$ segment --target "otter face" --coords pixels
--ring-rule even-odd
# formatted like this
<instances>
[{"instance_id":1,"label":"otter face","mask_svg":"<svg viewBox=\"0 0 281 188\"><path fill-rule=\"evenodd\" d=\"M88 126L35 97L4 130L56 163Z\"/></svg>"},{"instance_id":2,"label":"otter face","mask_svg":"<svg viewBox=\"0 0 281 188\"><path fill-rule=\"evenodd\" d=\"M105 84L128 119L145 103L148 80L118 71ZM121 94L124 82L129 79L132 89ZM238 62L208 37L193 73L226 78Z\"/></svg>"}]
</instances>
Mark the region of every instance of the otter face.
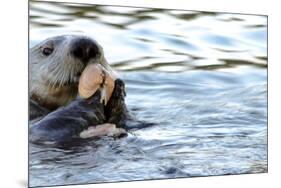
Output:
<instances>
[{"instance_id":1,"label":"otter face","mask_svg":"<svg viewBox=\"0 0 281 188\"><path fill-rule=\"evenodd\" d=\"M30 49L29 54L29 86L31 98L37 102L42 106L47 108L53 110L60 106L65 105L75 97L76 97L79 78L86 65L90 63L99 63L105 67L110 72L114 74L104 57L102 47L94 40L88 37L76 35L63 35L50 38L47 39Z\"/></svg>"}]
</instances>

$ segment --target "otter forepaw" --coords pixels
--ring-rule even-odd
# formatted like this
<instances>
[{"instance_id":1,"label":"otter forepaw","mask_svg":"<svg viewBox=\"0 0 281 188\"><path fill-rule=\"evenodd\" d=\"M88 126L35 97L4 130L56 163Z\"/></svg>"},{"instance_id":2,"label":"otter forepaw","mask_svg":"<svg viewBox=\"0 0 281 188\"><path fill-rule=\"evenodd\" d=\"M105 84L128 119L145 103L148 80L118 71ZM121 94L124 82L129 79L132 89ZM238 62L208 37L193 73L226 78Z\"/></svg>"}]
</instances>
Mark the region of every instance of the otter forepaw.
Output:
<instances>
[{"instance_id":1,"label":"otter forepaw","mask_svg":"<svg viewBox=\"0 0 281 188\"><path fill-rule=\"evenodd\" d=\"M120 97L120 95L123 95L124 98L126 96L125 89L125 85L124 81L118 78L118 79L115 80L114 85L115 83L113 94L115 97Z\"/></svg>"}]
</instances>

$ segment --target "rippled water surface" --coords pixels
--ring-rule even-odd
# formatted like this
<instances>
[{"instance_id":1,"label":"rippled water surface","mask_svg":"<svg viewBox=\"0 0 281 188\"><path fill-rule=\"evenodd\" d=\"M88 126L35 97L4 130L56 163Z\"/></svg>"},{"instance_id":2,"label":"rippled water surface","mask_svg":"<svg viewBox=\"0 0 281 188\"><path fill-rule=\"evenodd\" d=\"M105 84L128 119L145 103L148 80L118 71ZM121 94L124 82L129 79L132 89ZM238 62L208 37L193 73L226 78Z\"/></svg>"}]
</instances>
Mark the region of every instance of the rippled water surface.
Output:
<instances>
[{"instance_id":1,"label":"rippled water surface","mask_svg":"<svg viewBox=\"0 0 281 188\"><path fill-rule=\"evenodd\" d=\"M156 123L155 126L133 131L127 137L115 140L107 137L67 148L55 148L30 145L30 186L125 181L132 180L185 177L267 172L267 18L262 16L153 9L86 5L30 2L30 46L50 36L73 33L79 34L83 33L94 38L104 47L105 55L111 65L119 72L126 84L127 93L126 102L130 110L138 119Z\"/></svg>"}]
</instances>

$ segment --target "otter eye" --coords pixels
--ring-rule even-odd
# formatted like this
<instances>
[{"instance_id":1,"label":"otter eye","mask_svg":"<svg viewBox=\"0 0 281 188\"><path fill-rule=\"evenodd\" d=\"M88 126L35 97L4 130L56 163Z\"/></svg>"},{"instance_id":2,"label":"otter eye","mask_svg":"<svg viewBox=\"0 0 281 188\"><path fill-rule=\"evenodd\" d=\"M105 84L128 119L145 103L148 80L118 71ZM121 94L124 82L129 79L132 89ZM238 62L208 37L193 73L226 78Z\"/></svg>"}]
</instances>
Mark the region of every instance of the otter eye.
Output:
<instances>
[{"instance_id":1,"label":"otter eye","mask_svg":"<svg viewBox=\"0 0 281 188\"><path fill-rule=\"evenodd\" d=\"M42 53L46 56L48 56L53 52L53 48L47 47L43 48L43 49Z\"/></svg>"}]
</instances>

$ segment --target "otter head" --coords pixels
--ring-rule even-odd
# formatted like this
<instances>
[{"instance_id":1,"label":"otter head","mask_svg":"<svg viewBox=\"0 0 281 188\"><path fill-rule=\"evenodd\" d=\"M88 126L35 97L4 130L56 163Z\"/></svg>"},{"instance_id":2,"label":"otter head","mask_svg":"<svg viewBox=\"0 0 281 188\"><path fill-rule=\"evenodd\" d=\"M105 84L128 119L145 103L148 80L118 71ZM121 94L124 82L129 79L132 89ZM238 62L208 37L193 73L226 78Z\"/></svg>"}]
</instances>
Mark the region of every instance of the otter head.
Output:
<instances>
[{"instance_id":1,"label":"otter head","mask_svg":"<svg viewBox=\"0 0 281 188\"><path fill-rule=\"evenodd\" d=\"M63 35L50 38L47 39L30 49L29 56L29 85L30 97L42 106L50 110L53 110L60 106L65 105L76 97L79 78L87 64L92 63L98 63L105 67L111 74L115 74L106 61L104 56L102 47L94 40L86 36L72 35Z\"/></svg>"}]
</instances>

